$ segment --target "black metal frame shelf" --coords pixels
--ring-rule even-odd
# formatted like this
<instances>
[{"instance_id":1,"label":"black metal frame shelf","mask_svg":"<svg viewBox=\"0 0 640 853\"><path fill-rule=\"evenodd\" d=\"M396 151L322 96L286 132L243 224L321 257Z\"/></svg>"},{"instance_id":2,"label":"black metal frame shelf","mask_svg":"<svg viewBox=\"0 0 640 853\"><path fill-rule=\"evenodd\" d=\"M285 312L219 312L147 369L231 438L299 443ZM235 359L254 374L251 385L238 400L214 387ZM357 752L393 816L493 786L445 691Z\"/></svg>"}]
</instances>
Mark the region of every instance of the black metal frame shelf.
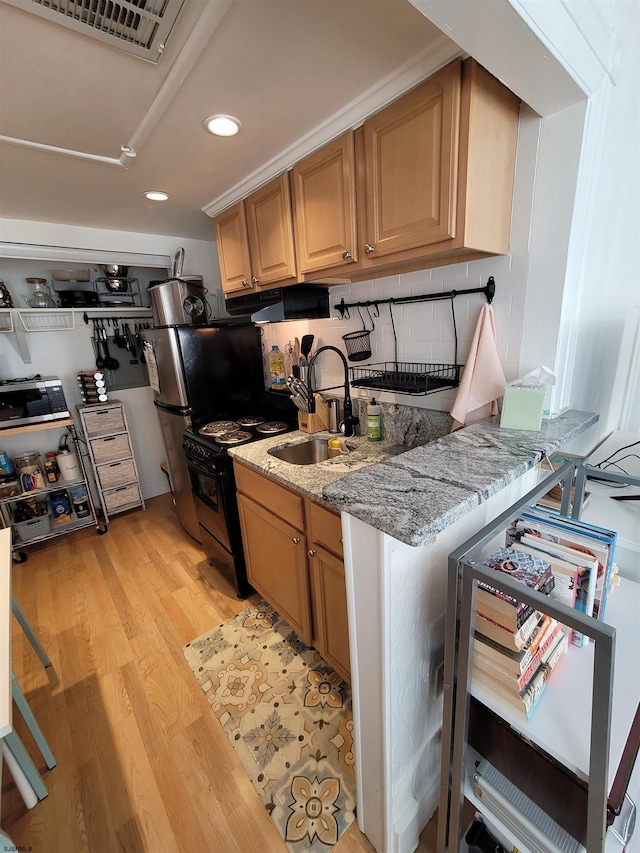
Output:
<instances>
[{"instance_id":1,"label":"black metal frame shelf","mask_svg":"<svg viewBox=\"0 0 640 853\"><path fill-rule=\"evenodd\" d=\"M387 362L370 364L367 368L350 368L351 377L350 383L353 387L386 391L402 394L423 395L435 393L445 389L456 388L459 384L462 365L435 363L418 363Z\"/></svg>"},{"instance_id":2,"label":"black metal frame shelf","mask_svg":"<svg viewBox=\"0 0 640 853\"><path fill-rule=\"evenodd\" d=\"M393 362L375 363L363 368L350 368L351 377L350 384L354 387L402 394L423 396L459 386L463 365L458 362L458 343L454 301L456 296L483 293L490 305L495 297L496 286L494 277L490 275L484 287L402 297L393 297L348 303L343 299L333 307L340 313L340 319L350 318L349 308L374 308L374 316L379 316L379 305L389 305L394 341L394 357ZM392 306L444 300L450 301L454 336L454 363L414 363L398 361L397 338ZM370 333L363 321L364 329L360 332L351 332L343 336L350 361L362 361L371 355L369 340Z\"/></svg>"}]
</instances>

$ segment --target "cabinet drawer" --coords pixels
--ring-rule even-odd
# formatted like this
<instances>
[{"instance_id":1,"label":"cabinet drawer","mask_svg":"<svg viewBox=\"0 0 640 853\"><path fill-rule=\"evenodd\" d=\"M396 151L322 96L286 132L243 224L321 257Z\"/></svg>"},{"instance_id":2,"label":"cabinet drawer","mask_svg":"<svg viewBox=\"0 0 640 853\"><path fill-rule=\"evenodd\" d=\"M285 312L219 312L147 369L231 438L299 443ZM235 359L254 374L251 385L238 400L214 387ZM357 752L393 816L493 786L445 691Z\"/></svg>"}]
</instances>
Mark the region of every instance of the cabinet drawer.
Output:
<instances>
[{"instance_id":1,"label":"cabinet drawer","mask_svg":"<svg viewBox=\"0 0 640 853\"><path fill-rule=\"evenodd\" d=\"M91 412L83 411L83 421L88 439L97 436L101 436L126 431L123 411L121 406L97 409Z\"/></svg>"},{"instance_id":2,"label":"cabinet drawer","mask_svg":"<svg viewBox=\"0 0 640 853\"><path fill-rule=\"evenodd\" d=\"M323 546L337 555L343 556L343 551L341 517L336 513L314 502L309 501L309 511L312 541Z\"/></svg>"},{"instance_id":3,"label":"cabinet drawer","mask_svg":"<svg viewBox=\"0 0 640 853\"><path fill-rule=\"evenodd\" d=\"M100 466L96 469L101 489L113 488L137 480L136 472L133 460L129 459L121 462L117 462Z\"/></svg>"},{"instance_id":4,"label":"cabinet drawer","mask_svg":"<svg viewBox=\"0 0 640 853\"><path fill-rule=\"evenodd\" d=\"M240 464L234 462L234 468L237 490L246 495L295 527L300 530L304 530L304 500L302 496L291 491L259 473Z\"/></svg>"},{"instance_id":5,"label":"cabinet drawer","mask_svg":"<svg viewBox=\"0 0 640 853\"><path fill-rule=\"evenodd\" d=\"M125 507L138 505L142 503L141 495L137 483L126 486L103 492L103 497L105 504L105 508L108 513L112 513Z\"/></svg>"},{"instance_id":6,"label":"cabinet drawer","mask_svg":"<svg viewBox=\"0 0 640 853\"><path fill-rule=\"evenodd\" d=\"M125 433L91 440L91 448L94 460L96 465L121 459L132 456L128 435Z\"/></svg>"}]
</instances>

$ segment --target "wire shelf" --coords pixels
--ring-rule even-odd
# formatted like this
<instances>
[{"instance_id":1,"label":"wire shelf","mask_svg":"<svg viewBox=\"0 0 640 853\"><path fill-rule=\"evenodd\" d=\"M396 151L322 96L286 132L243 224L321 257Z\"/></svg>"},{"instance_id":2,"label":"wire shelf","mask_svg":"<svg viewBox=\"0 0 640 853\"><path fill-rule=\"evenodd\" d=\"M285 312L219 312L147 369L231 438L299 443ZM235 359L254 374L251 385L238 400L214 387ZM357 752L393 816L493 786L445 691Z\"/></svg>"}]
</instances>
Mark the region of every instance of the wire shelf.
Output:
<instances>
[{"instance_id":1,"label":"wire shelf","mask_svg":"<svg viewBox=\"0 0 640 853\"><path fill-rule=\"evenodd\" d=\"M462 365L434 363L419 363L386 362L370 365L366 368L351 368L351 383L353 387L373 389L403 394L424 395L437 392L446 389L458 387Z\"/></svg>"}]
</instances>

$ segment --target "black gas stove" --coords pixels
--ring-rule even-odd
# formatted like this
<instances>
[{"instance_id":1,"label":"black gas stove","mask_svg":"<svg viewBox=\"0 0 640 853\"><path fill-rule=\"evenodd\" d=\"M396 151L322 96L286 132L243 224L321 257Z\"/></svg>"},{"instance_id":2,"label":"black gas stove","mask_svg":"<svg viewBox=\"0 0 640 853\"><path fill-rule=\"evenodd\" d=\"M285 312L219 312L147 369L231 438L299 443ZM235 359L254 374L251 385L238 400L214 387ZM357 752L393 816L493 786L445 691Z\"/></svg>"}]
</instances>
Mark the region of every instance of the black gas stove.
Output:
<instances>
[{"instance_id":1,"label":"black gas stove","mask_svg":"<svg viewBox=\"0 0 640 853\"><path fill-rule=\"evenodd\" d=\"M206 422L196 429L186 430L184 436L183 447L187 456L193 455L202 461L206 459L213 465L218 457L225 457L227 449L291 431L297 427L292 419L283 420L281 416L276 419L269 419L264 416L251 415L239 417L234 420L218 420Z\"/></svg>"},{"instance_id":2,"label":"black gas stove","mask_svg":"<svg viewBox=\"0 0 640 853\"><path fill-rule=\"evenodd\" d=\"M231 448L297 429L297 411L288 396L269 405L264 405L251 412L227 412L213 419L205 421L184 432L183 445L191 483L202 546L211 563L233 584L239 597L244 598L253 591L247 580L232 459L227 451Z\"/></svg>"}]
</instances>

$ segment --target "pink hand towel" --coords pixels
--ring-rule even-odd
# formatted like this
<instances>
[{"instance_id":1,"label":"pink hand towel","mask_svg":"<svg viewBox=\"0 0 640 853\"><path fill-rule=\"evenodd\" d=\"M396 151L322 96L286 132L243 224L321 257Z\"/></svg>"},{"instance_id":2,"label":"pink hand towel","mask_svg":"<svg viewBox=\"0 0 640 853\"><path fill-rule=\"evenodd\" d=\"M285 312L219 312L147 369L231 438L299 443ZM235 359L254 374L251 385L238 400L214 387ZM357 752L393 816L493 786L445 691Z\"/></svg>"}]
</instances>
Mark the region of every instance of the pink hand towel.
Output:
<instances>
[{"instance_id":1,"label":"pink hand towel","mask_svg":"<svg viewBox=\"0 0 640 853\"><path fill-rule=\"evenodd\" d=\"M481 310L455 401L451 411L454 422L451 432L498 413L497 398L503 395L506 381L497 352L497 341L493 308L487 303Z\"/></svg>"}]
</instances>

